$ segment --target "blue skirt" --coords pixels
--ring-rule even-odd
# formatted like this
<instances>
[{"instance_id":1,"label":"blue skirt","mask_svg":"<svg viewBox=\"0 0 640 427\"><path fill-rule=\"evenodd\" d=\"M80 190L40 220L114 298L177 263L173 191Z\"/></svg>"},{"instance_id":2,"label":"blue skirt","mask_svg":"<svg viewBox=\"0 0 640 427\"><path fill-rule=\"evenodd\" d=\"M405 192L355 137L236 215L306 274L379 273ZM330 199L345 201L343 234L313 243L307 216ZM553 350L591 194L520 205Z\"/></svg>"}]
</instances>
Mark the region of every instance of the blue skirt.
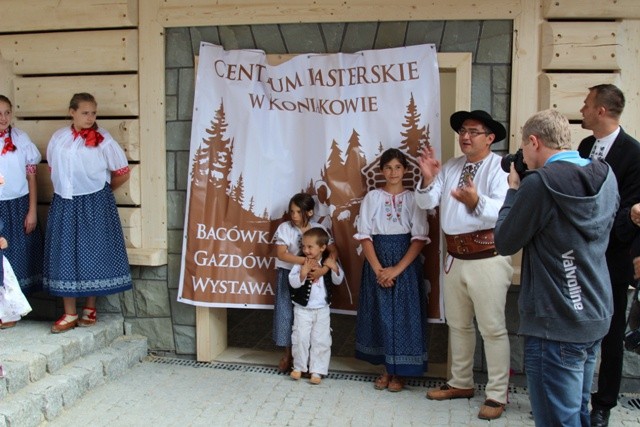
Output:
<instances>
[{"instance_id":1,"label":"blue skirt","mask_svg":"<svg viewBox=\"0 0 640 427\"><path fill-rule=\"evenodd\" d=\"M427 345L426 301L420 255L396 279L395 285L387 289L377 285L375 273L368 262L364 262L356 324L356 358L378 365L384 364L388 374L404 376L422 376L427 369L428 352ZM409 234L404 235L373 235L373 242L376 254L383 267L388 267L397 264L407 251L411 243Z\"/></svg>"},{"instance_id":2,"label":"blue skirt","mask_svg":"<svg viewBox=\"0 0 640 427\"><path fill-rule=\"evenodd\" d=\"M272 337L276 345L282 347L291 347L291 340L293 320L293 305L290 294L288 277L291 270L281 268L277 268L277 282L274 306L273 327Z\"/></svg>"},{"instance_id":3,"label":"blue skirt","mask_svg":"<svg viewBox=\"0 0 640 427\"><path fill-rule=\"evenodd\" d=\"M108 184L102 190L88 195L76 196L71 199L65 199L55 194L49 211L45 243L45 251L43 267L43 287L52 295L64 297L81 297L111 294L131 289L132 282L122 229L113 194Z\"/></svg>"},{"instance_id":4,"label":"blue skirt","mask_svg":"<svg viewBox=\"0 0 640 427\"><path fill-rule=\"evenodd\" d=\"M5 224L0 234L8 240L8 247L4 251L4 255L11 264L21 289L24 294L40 290L42 285L43 241L42 233L39 224L29 235L24 232L24 221L29 209L29 194L15 199L0 201L0 218Z\"/></svg>"}]
</instances>

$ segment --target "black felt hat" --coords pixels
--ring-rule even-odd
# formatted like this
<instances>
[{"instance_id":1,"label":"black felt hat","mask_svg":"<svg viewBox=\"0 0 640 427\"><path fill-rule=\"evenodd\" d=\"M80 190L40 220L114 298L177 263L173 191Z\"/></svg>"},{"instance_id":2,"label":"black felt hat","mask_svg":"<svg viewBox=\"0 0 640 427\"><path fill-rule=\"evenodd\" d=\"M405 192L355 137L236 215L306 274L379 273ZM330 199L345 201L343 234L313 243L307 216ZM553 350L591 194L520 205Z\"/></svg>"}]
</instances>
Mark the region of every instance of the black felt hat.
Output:
<instances>
[{"instance_id":1,"label":"black felt hat","mask_svg":"<svg viewBox=\"0 0 640 427\"><path fill-rule=\"evenodd\" d=\"M473 119L481 122L495 134L495 138L493 142L497 142L506 138L506 130L502 124L496 121L486 112L482 110L475 110L470 112L466 111L458 111L451 115L450 120L450 125L454 131L458 132L466 120Z\"/></svg>"}]
</instances>

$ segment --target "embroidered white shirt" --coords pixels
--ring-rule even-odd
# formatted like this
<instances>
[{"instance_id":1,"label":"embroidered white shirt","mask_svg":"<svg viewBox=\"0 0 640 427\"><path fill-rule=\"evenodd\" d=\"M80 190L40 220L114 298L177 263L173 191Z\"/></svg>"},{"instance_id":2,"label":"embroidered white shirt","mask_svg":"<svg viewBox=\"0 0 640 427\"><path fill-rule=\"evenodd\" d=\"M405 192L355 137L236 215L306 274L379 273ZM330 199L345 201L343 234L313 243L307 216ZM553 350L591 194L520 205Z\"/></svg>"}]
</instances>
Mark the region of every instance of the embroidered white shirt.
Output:
<instances>
[{"instance_id":1,"label":"embroidered white shirt","mask_svg":"<svg viewBox=\"0 0 640 427\"><path fill-rule=\"evenodd\" d=\"M482 162L475 175L473 181L480 199L474 211L469 211L465 205L451 196L451 191L457 188L463 167L466 162L466 156L457 157L446 162L434 181L426 188L420 189L422 182L419 182L416 192L416 203L423 209L432 209L440 205L440 221L443 231L447 234L461 234L479 230L494 228L508 188L507 175L500 167L501 157L494 153L490 153Z\"/></svg>"},{"instance_id":2,"label":"embroidered white shirt","mask_svg":"<svg viewBox=\"0 0 640 427\"><path fill-rule=\"evenodd\" d=\"M98 131L103 135L104 139L97 147L87 147L83 138L79 137L74 139L69 125L55 132L52 136L47 148L47 160L51 169L51 178L55 193L66 199L70 199L74 196L92 194L102 189L106 183L111 183L111 172L119 170L128 166L128 162L124 151L105 129L99 127Z\"/></svg>"},{"instance_id":3,"label":"embroidered white shirt","mask_svg":"<svg viewBox=\"0 0 640 427\"><path fill-rule=\"evenodd\" d=\"M353 237L358 240L371 239L371 235L411 234L412 239L424 240L429 244L427 214L416 205L413 191L407 190L395 195L389 193L381 189L375 189L368 192L362 201L357 222L357 232Z\"/></svg>"},{"instance_id":4,"label":"embroidered white shirt","mask_svg":"<svg viewBox=\"0 0 640 427\"><path fill-rule=\"evenodd\" d=\"M41 155L37 148L26 133L18 128L12 127L11 137L13 143L16 147L16 151L8 151L4 155L0 155L0 172L5 178L5 183L2 192L0 192L0 200L12 200L23 196L29 193L26 169L28 165L37 165L41 160ZM0 139L0 151L2 148L4 141Z\"/></svg>"}]
</instances>

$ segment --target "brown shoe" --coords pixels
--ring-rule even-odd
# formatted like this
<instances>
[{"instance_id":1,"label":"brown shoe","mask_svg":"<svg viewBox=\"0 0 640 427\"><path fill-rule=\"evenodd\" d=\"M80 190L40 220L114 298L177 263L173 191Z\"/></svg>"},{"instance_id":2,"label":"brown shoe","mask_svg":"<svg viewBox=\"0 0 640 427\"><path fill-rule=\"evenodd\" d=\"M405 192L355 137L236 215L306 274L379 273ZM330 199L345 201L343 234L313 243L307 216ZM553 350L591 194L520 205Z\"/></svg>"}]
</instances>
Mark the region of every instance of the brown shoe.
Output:
<instances>
[{"instance_id":1,"label":"brown shoe","mask_svg":"<svg viewBox=\"0 0 640 427\"><path fill-rule=\"evenodd\" d=\"M17 323L17 321L12 321L14 322L0 322L0 329L7 329L15 327Z\"/></svg>"},{"instance_id":2,"label":"brown shoe","mask_svg":"<svg viewBox=\"0 0 640 427\"><path fill-rule=\"evenodd\" d=\"M297 370L293 370L290 374L290 378L294 380L298 380L300 379L302 375L301 371Z\"/></svg>"},{"instance_id":3,"label":"brown shoe","mask_svg":"<svg viewBox=\"0 0 640 427\"><path fill-rule=\"evenodd\" d=\"M78 315L71 315L65 314L59 319L58 319L51 328L51 333L60 333L65 332L72 329L76 327L78 322Z\"/></svg>"},{"instance_id":4,"label":"brown shoe","mask_svg":"<svg viewBox=\"0 0 640 427\"><path fill-rule=\"evenodd\" d=\"M314 374L311 374L309 382L314 385L316 385L321 384L322 380L320 374L312 373Z\"/></svg>"},{"instance_id":5,"label":"brown shoe","mask_svg":"<svg viewBox=\"0 0 640 427\"><path fill-rule=\"evenodd\" d=\"M480 408L478 415L479 419L487 420L491 420L499 418L505 410L505 405L490 399L487 399Z\"/></svg>"},{"instance_id":6,"label":"brown shoe","mask_svg":"<svg viewBox=\"0 0 640 427\"><path fill-rule=\"evenodd\" d=\"M404 380L401 376L393 375L388 385L388 391L393 392L398 392L402 390L404 386Z\"/></svg>"},{"instance_id":7,"label":"brown shoe","mask_svg":"<svg viewBox=\"0 0 640 427\"><path fill-rule=\"evenodd\" d=\"M96 312L96 308L84 307L82 311L82 317L78 321L78 326L85 327L91 326L95 324L97 319Z\"/></svg>"},{"instance_id":8,"label":"brown shoe","mask_svg":"<svg viewBox=\"0 0 640 427\"><path fill-rule=\"evenodd\" d=\"M377 390L382 390L387 388L389 384L391 377L392 376L387 373L383 373L375 380L374 384L374 388Z\"/></svg>"},{"instance_id":9,"label":"brown shoe","mask_svg":"<svg viewBox=\"0 0 640 427\"><path fill-rule=\"evenodd\" d=\"M474 389L462 389L453 387L447 384L445 384L438 389L434 389L427 392L426 397L431 400L444 400L462 398L470 398L474 396Z\"/></svg>"}]
</instances>

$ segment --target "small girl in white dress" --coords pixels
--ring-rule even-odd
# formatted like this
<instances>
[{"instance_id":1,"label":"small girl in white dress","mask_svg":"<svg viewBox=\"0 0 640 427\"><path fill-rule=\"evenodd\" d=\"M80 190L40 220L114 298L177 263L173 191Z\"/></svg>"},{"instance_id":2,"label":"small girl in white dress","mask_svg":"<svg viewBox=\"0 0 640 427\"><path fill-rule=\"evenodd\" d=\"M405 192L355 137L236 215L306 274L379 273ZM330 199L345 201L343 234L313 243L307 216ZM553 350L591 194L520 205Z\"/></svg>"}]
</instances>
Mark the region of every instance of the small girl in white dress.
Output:
<instances>
[{"instance_id":1,"label":"small girl in white dress","mask_svg":"<svg viewBox=\"0 0 640 427\"><path fill-rule=\"evenodd\" d=\"M1 252L8 247L8 242L4 237L0 237L0 255L2 258L2 264L0 267L0 329L7 329L15 326L20 319L32 310L30 305L22 292L17 278L8 260ZM4 184L4 177L0 176L0 186ZM0 218L0 234L4 225Z\"/></svg>"}]
</instances>

